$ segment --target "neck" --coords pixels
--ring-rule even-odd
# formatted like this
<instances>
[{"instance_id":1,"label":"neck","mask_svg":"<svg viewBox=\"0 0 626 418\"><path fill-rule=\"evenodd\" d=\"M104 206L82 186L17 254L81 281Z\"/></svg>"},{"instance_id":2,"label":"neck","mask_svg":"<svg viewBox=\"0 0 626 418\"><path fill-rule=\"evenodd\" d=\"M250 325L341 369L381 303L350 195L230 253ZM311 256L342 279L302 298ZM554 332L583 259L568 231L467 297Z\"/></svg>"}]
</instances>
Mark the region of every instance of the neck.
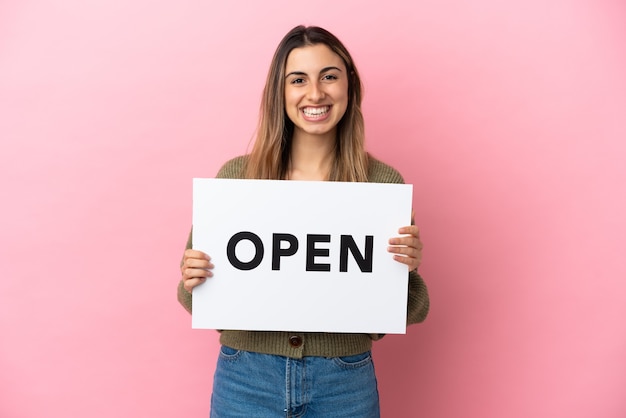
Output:
<instances>
[{"instance_id":1,"label":"neck","mask_svg":"<svg viewBox=\"0 0 626 418\"><path fill-rule=\"evenodd\" d=\"M328 180L331 168L334 161L335 145L335 136L333 132L332 137L323 137L312 135L294 135L292 142L290 160L290 165L288 178L292 180Z\"/></svg>"}]
</instances>

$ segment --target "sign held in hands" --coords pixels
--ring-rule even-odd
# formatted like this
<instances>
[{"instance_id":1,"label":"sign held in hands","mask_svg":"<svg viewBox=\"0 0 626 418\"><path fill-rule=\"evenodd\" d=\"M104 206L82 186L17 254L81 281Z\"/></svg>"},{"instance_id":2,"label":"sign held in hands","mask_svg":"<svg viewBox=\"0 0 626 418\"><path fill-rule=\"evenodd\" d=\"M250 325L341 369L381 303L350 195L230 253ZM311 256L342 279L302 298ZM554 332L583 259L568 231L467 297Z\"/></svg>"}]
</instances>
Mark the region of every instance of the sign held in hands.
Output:
<instances>
[{"instance_id":1,"label":"sign held in hands","mask_svg":"<svg viewBox=\"0 0 626 418\"><path fill-rule=\"evenodd\" d=\"M280 331L378 333L405 333L406 323L408 279L407 266L395 261L387 251L388 239L398 235L398 227L410 225L412 185L395 184L258 180L193 179L193 248L210 254L214 266L213 277L193 290L192 328Z\"/></svg>"}]
</instances>

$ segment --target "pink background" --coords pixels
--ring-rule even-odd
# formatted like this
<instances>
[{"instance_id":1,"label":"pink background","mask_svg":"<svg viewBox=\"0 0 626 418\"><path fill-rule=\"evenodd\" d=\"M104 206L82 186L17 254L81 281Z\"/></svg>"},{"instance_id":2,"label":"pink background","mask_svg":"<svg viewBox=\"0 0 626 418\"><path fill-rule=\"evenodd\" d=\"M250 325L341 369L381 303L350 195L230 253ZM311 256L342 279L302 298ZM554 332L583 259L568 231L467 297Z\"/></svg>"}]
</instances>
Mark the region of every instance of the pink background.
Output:
<instances>
[{"instance_id":1,"label":"pink background","mask_svg":"<svg viewBox=\"0 0 626 418\"><path fill-rule=\"evenodd\" d=\"M384 417L620 418L626 416L626 268L625 245L626 5L620 0L530 0L346 1L330 3L279 1L28 1L6 0L0 3L0 159L2 203L0 254L0 416L10 418L61 417L206 417L218 344L214 331L191 330L190 317L177 303L175 295L179 261L191 220L191 177L212 176L224 160L245 152L254 132L261 89L273 50L285 32L298 23L322 25L337 34L350 48L364 77L369 151L398 168L415 187L415 209L425 245L423 272L431 290L432 310L429 319L403 336L389 336L374 347Z\"/></svg>"}]
</instances>

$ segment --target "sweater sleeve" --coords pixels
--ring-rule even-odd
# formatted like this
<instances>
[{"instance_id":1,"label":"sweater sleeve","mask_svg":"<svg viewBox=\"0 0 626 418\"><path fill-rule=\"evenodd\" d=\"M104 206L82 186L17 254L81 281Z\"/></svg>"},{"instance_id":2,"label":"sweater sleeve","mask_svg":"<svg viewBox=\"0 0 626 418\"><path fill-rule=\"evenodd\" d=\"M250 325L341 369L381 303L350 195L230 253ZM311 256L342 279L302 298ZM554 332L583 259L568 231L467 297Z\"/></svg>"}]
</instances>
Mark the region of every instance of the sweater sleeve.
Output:
<instances>
[{"instance_id":1,"label":"sweater sleeve","mask_svg":"<svg viewBox=\"0 0 626 418\"><path fill-rule=\"evenodd\" d=\"M408 293L407 318L407 325L423 322L426 318L428 314L430 305L428 290L424 281L416 271L409 272Z\"/></svg>"},{"instance_id":2,"label":"sweater sleeve","mask_svg":"<svg viewBox=\"0 0 626 418\"><path fill-rule=\"evenodd\" d=\"M185 289L184 290L182 278L178 283L177 296L178 300L181 305L190 313L192 313L192 294ZM192 232L190 232L188 238L185 250L186 249L190 249L192 246ZM181 268L183 263L182 257L180 262Z\"/></svg>"}]
</instances>

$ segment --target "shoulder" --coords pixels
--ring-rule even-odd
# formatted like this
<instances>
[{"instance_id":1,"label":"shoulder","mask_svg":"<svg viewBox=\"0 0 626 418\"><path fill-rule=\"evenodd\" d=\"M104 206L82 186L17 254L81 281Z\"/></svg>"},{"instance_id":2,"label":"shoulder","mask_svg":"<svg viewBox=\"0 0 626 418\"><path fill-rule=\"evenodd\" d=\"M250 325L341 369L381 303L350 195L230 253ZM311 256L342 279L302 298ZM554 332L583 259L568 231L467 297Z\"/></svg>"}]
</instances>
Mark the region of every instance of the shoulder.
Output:
<instances>
[{"instance_id":1,"label":"shoulder","mask_svg":"<svg viewBox=\"0 0 626 418\"><path fill-rule=\"evenodd\" d=\"M245 177L245 171L246 163L248 159L248 155L244 155L233 158L222 165L215 178L237 179Z\"/></svg>"},{"instance_id":2,"label":"shoulder","mask_svg":"<svg viewBox=\"0 0 626 418\"><path fill-rule=\"evenodd\" d=\"M396 169L389 165L375 158L368 154L369 159L368 162L368 181L374 183L404 183L404 180L402 176Z\"/></svg>"}]
</instances>

